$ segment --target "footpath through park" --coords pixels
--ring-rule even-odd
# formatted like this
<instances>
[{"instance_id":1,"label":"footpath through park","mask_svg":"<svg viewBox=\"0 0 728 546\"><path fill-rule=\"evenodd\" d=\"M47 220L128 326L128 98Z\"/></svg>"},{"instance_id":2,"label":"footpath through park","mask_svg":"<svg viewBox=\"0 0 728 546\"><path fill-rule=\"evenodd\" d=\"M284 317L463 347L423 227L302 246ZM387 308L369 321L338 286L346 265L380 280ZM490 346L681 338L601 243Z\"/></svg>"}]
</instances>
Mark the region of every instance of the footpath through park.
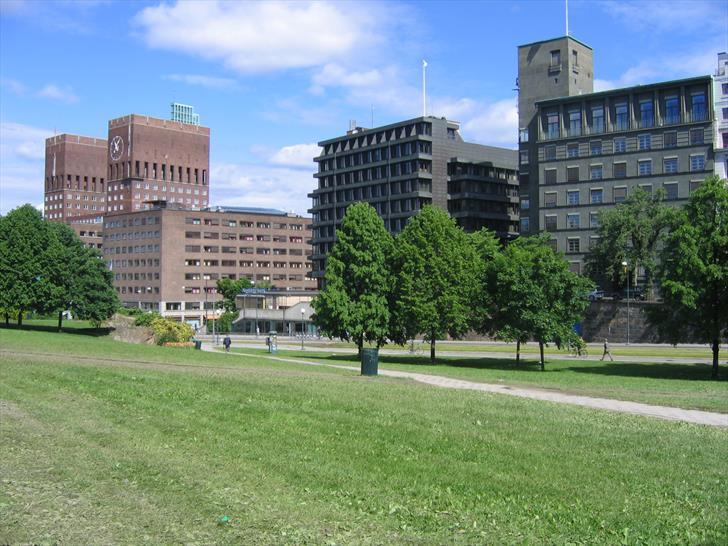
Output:
<instances>
[{"instance_id":1,"label":"footpath through park","mask_svg":"<svg viewBox=\"0 0 728 546\"><path fill-rule=\"evenodd\" d=\"M728 427L728 414L646 404L642 403L569 394L546 389L526 388L456 379L435 375L401 371L388 370L379 368L379 374L383 376L402 378L441 388L468 390L507 395L531 399L644 416L711 426ZM289 358L257 354L231 353L231 355L250 356L284 362L359 371L356 366L321 363L298 358ZM201 347L206 351L217 352L221 350L209 342L204 342Z\"/></svg>"}]
</instances>

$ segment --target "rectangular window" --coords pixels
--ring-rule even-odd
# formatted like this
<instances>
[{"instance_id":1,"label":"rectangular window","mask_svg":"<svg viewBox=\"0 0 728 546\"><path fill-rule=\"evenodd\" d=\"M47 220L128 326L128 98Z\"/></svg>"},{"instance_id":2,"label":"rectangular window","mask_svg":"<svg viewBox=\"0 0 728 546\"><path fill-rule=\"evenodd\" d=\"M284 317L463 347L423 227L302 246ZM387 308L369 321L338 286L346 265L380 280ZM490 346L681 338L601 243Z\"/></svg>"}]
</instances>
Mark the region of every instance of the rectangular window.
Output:
<instances>
[{"instance_id":1,"label":"rectangular window","mask_svg":"<svg viewBox=\"0 0 728 546\"><path fill-rule=\"evenodd\" d=\"M580 239L578 238L569 238L567 241L567 252L572 253L579 253L580 251Z\"/></svg>"},{"instance_id":2,"label":"rectangular window","mask_svg":"<svg viewBox=\"0 0 728 546\"><path fill-rule=\"evenodd\" d=\"M523 210L529 210L530 208L530 199L528 198L521 198L520 205L520 209Z\"/></svg>"},{"instance_id":3,"label":"rectangular window","mask_svg":"<svg viewBox=\"0 0 728 546\"><path fill-rule=\"evenodd\" d=\"M522 150L519 152L520 164L523 165L528 165L529 163L529 154L528 150ZM377 178L381 178L381 176L379 176L379 172L380 168L377 168L377 172L378 174Z\"/></svg>"},{"instance_id":4,"label":"rectangular window","mask_svg":"<svg viewBox=\"0 0 728 546\"><path fill-rule=\"evenodd\" d=\"M652 174L652 162L651 158L646 160L638 160L638 172L639 176L648 176Z\"/></svg>"},{"instance_id":5,"label":"rectangular window","mask_svg":"<svg viewBox=\"0 0 728 546\"><path fill-rule=\"evenodd\" d=\"M701 171L705 170L705 157L702 153L698 155L690 155L690 170L694 172L697 171Z\"/></svg>"},{"instance_id":6,"label":"rectangular window","mask_svg":"<svg viewBox=\"0 0 728 546\"><path fill-rule=\"evenodd\" d=\"M569 112L569 136L581 136L581 110L573 110Z\"/></svg>"},{"instance_id":7,"label":"rectangular window","mask_svg":"<svg viewBox=\"0 0 728 546\"><path fill-rule=\"evenodd\" d=\"M590 166L590 179L593 180L601 180L603 177L603 166L601 165L594 165Z\"/></svg>"},{"instance_id":8,"label":"rectangular window","mask_svg":"<svg viewBox=\"0 0 728 546\"><path fill-rule=\"evenodd\" d=\"M615 104L615 129L619 131L622 130L629 130L629 118L628 107L626 102L619 102Z\"/></svg>"},{"instance_id":9,"label":"rectangular window","mask_svg":"<svg viewBox=\"0 0 728 546\"><path fill-rule=\"evenodd\" d=\"M592 134L600 134L604 132L604 108L601 104L597 106L592 106L592 123L591 130Z\"/></svg>"},{"instance_id":10,"label":"rectangular window","mask_svg":"<svg viewBox=\"0 0 728 546\"><path fill-rule=\"evenodd\" d=\"M600 141L591 141L590 144L590 155L594 156L595 155L601 155L602 153L602 142Z\"/></svg>"},{"instance_id":11,"label":"rectangular window","mask_svg":"<svg viewBox=\"0 0 728 546\"><path fill-rule=\"evenodd\" d=\"M722 108L722 116L723 120L728 120L728 108Z\"/></svg>"},{"instance_id":12,"label":"rectangular window","mask_svg":"<svg viewBox=\"0 0 728 546\"><path fill-rule=\"evenodd\" d=\"M690 194L691 194L700 187L700 186L702 182L701 180L691 180L689 183L689 190Z\"/></svg>"},{"instance_id":13,"label":"rectangular window","mask_svg":"<svg viewBox=\"0 0 728 546\"><path fill-rule=\"evenodd\" d=\"M665 183L663 186L665 190L666 194L666 200L674 200L678 199L678 183Z\"/></svg>"},{"instance_id":14,"label":"rectangular window","mask_svg":"<svg viewBox=\"0 0 728 546\"><path fill-rule=\"evenodd\" d=\"M573 214L567 214L567 228L572 229L578 229L580 226L580 214L576 213L571 213Z\"/></svg>"},{"instance_id":15,"label":"rectangular window","mask_svg":"<svg viewBox=\"0 0 728 546\"><path fill-rule=\"evenodd\" d=\"M546 231L555 231L557 228L557 216L553 215L549 215L545 216L545 227Z\"/></svg>"},{"instance_id":16,"label":"rectangular window","mask_svg":"<svg viewBox=\"0 0 728 546\"><path fill-rule=\"evenodd\" d=\"M677 131L671 131L663 133L663 148L673 148L677 146Z\"/></svg>"},{"instance_id":17,"label":"rectangular window","mask_svg":"<svg viewBox=\"0 0 728 546\"><path fill-rule=\"evenodd\" d=\"M529 217L521 217L520 220L520 232L523 233L528 233L530 230L530 221Z\"/></svg>"},{"instance_id":18,"label":"rectangular window","mask_svg":"<svg viewBox=\"0 0 728 546\"><path fill-rule=\"evenodd\" d=\"M622 153L626 152L626 138L624 137L618 137L614 139L614 153Z\"/></svg>"},{"instance_id":19,"label":"rectangular window","mask_svg":"<svg viewBox=\"0 0 728 546\"><path fill-rule=\"evenodd\" d=\"M704 144L704 131L701 127L697 129L690 129L690 145L699 145Z\"/></svg>"},{"instance_id":20,"label":"rectangular window","mask_svg":"<svg viewBox=\"0 0 728 546\"><path fill-rule=\"evenodd\" d=\"M560 134L559 121L559 113L551 113L547 115L547 138L552 139L559 138Z\"/></svg>"},{"instance_id":21,"label":"rectangular window","mask_svg":"<svg viewBox=\"0 0 728 546\"><path fill-rule=\"evenodd\" d=\"M578 143L571 143L567 145L567 156L571 158L575 157L579 157L579 147Z\"/></svg>"},{"instance_id":22,"label":"rectangular window","mask_svg":"<svg viewBox=\"0 0 728 546\"><path fill-rule=\"evenodd\" d=\"M651 134L643 134L638 136L638 150L651 150Z\"/></svg>"},{"instance_id":23,"label":"rectangular window","mask_svg":"<svg viewBox=\"0 0 728 546\"><path fill-rule=\"evenodd\" d=\"M599 188L597 189L591 189L590 192L590 200L591 204L599 204L603 203L603 189Z\"/></svg>"},{"instance_id":24,"label":"rectangular window","mask_svg":"<svg viewBox=\"0 0 728 546\"><path fill-rule=\"evenodd\" d=\"M548 192L544 194L544 207L555 207L557 203L557 193L555 192Z\"/></svg>"},{"instance_id":25,"label":"rectangular window","mask_svg":"<svg viewBox=\"0 0 728 546\"><path fill-rule=\"evenodd\" d=\"M580 192L577 190L573 190L571 191L567 191L567 203L570 205L579 205L580 203Z\"/></svg>"},{"instance_id":26,"label":"rectangular window","mask_svg":"<svg viewBox=\"0 0 728 546\"><path fill-rule=\"evenodd\" d=\"M692 93L691 100L692 121L707 121L706 95L702 92Z\"/></svg>"},{"instance_id":27,"label":"rectangular window","mask_svg":"<svg viewBox=\"0 0 728 546\"><path fill-rule=\"evenodd\" d=\"M665 123L669 125L676 124L680 122L680 113L679 100L676 95L666 97L665 102Z\"/></svg>"},{"instance_id":28,"label":"rectangular window","mask_svg":"<svg viewBox=\"0 0 728 546\"><path fill-rule=\"evenodd\" d=\"M544 171L544 184L556 184L557 180L557 173L556 169L548 169Z\"/></svg>"},{"instance_id":29,"label":"rectangular window","mask_svg":"<svg viewBox=\"0 0 728 546\"><path fill-rule=\"evenodd\" d=\"M640 128L646 128L653 127L654 123L654 119L653 102L651 98L643 99L639 100L640 118Z\"/></svg>"},{"instance_id":30,"label":"rectangular window","mask_svg":"<svg viewBox=\"0 0 728 546\"><path fill-rule=\"evenodd\" d=\"M550 68L560 68L561 62L561 57L560 50L554 50L550 52L551 58L550 64Z\"/></svg>"},{"instance_id":31,"label":"rectangular window","mask_svg":"<svg viewBox=\"0 0 728 546\"><path fill-rule=\"evenodd\" d=\"M599 213L597 212L590 212L589 216L590 220L590 228L595 229L600 227Z\"/></svg>"},{"instance_id":32,"label":"rectangular window","mask_svg":"<svg viewBox=\"0 0 728 546\"><path fill-rule=\"evenodd\" d=\"M639 187L649 195L651 196L652 194L652 184L640 184Z\"/></svg>"},{"instance_id":33,"label":"rectangular window","mask_svg":"<svg viewBox=\"0 0 728 546\"><path fill-rule=\"evenodd\" d=\"M616 203L620 203L626 200L627 194L627 187L615 187L613 190L613 201Z\"/></svg>"},{"instance_id":34,"label":"rectangular window","mask_svg":"<svg viewBox=\"0 0 728 546\"><path fill-rule=\"evenodd\" d=\"M722 94L724 95L728 95L728 83L722 83Z\"/></svg>"},{"instance_id":35,"label":"rectangular window","mask_svg":"<svg viewBox=\"0 0 728 546\"><path fill-rule=\"evenodd\" d=\"M672 174L678 172L678 158L664 158L663 163L663 172L666 174Z\"/></svg>"},{"instance_id":36,"label":"rectangular window","mask_svg":"<svg viewBox=\"0 0 728 546\"><path fill-rule=\"evenodd\" d=\"M580 177L579 173L579 169L578 165L573 167L567 167L567 181L570 182L578 182Z\"/></svg>"},{"instance_id":37,"label":"rectangular window","mask_svg":"<svg viewBox=\"0 0 728 546\"><path fill-rule=\"evenodd\" d=\"M545 160L552 160L556 159L556 146L554 145L549 145L544 147L544 154Z\"/></svg>"},{"instance_id":38,"label":"rectangular window","mask_svg":"<svg viewBox=\"0 0 728 546\"><path fill-rule=\"evenodd\" d=\"M626 176L626 165L628 165L624 162L620 162L622 163L614 163L613 168L613 177L616 178L625 178Z\"/></svg>"}]
</instances>

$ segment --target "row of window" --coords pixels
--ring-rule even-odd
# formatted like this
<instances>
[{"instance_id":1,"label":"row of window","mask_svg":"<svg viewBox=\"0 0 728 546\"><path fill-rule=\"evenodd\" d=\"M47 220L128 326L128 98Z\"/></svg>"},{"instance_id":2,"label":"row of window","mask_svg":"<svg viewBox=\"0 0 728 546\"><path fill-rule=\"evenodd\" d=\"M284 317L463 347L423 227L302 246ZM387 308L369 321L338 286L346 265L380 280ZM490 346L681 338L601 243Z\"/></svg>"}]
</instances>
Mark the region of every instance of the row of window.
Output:
<instances>
[{"instance_id":1,"label":"row of window","mask_svg":"<svg viewBox=\"0 0 728 546\"><path fill-rule=\"evenodd\" d=\"M384 161L408 156L419 153L426 154L432 154L431 143L426 141L414 141L383 147L368 150L356 153L348 154L325 160L319 161L319 172L321 173L337 169L342 169Z\"/></svg>"},{"instance_id":2,"label":"row of window","mask_svg":"<svg viewBox=\"0 0 728 546\"><path fill-rule=\"evenodd\" d=\"M136 231L134 232L126 232L108 233L104 235L104 239L108 241L129 240L145 239L156 238L160 238L160 231Z\"/></svg>"},{"instance_id":3,"label":"row of window","mask_svg":"<svg viewBox=\"0 0 728 546\"><path fill-rule=\"evenodd\" d=\"M323 189L331 187L335 185L345 185L382 180L396 177L407 176L415 173L426 174L432 174L432 161L420 159L419 160L405 161L382 166L363 169L321 177L319 179L319 188Z\"/></svg>"},{"instance_id":4,"label":"row of window","mask_svg":"<svg viewBox=\"0 0 728 546\"><path fill-rule=\"evenodd\" d=\"M313 207L334 203L338 203L373 199L395 195L411 193L430 193L432 190L432 185L430 180L420 179L413 179L409 180L397 181L387 184L378 184L355 188L333 191L324 193L314 194L313 199Z\"/></svg>"},{"instance_id":5,"label":"row of window","mask_svg":"<svg viewBox=\"0 0 728 546\"><path fill-rule=\"evenodd\" d=\"M134 165L134 176L149 179L156 179L198 184L207 185L207 170L180 166L152 163L150 171L150 162L143 162L143 165L137 160ZM131 161L111 163L108 168L108 179L113 180L132 177L132 170Z\"/></svg>"},{"instance_id":6,"label":"row of window","mask_svg":"<svg viewBox=\"0 0 728 546\"><path fill-rule=\"evenodd\" d=\"M419 122L404 126L353 137L328 144L324 147L323 154L328 155L350 151L356 149L392 141L420 135L432 136L432 124L427 122Z\"/></svg>"},{"instance_id":7,"label":"row of window","mask_svg":"<svg viewBox=\"0 0 728 546\"><path fill-rule=\"evenodd\" d=\"M97 192L104 192L104 177L93 177L67 174L65 177L65 189L72 189ZM62 189L64 174L46 177L46 191Z\"/></svg>"},{"instance_id":8,"label":"row of window","mask_svg":"<svg viewBox=\"0 0 728 546\"><path fill-rule=\"evenodd\" d=\"M258 268L291 269L309 269L311 264L302 262L260 261L255 261L241 260L236 262L235 260L222 260L220 267ZM190 273L185 273L185 280L199 280L202 278L202 274L198 272L192 272Z\"/></svg>"},{"instance_id":9,"label":"row of window","mask_svg":"<svg viewBox=\"0 0 728 546\"><path fill-rule=\"evenodd\" d=\"M128 254L143 253L160 252L160 244L149 244L147 245L124 246L116 247L104 247L103 252L105 254Z\"/></svg>"},{"instance_id":10,"label":"row of window","mask_svg":"<svg viewBox=\"0 0 728 546\"><path fill-rule=\"evenodd\" d=\"M654 174L676 174L680 173L678 157L664 157L662 165L662 173L657 173L653 168L653 162L651 158L637 159L635 172L628 172L628 162L613 162L612 167L612 178L619 179L637 176L650 176ZM689 171L683 172L701 172L705 170L706 166L705 154L691 154L689 158ZM543 174L543 185L558 184L558 168L545 168ZM589 180L598 180L605 179L604 164L594 164L589 166ZM567 166L565 182L570 183L582 180L579 166Z\"/></svg>"},{"instance_id":11,"label":"row of window","mask_svg":"<svg viewBox=\"0 0 728 546\"><path fill-rule=\"evenodd\" d=\"M561 203L561 206L573 206L585 204L600 204L605 203L605 194L603 188L590 188L588 192L588 201L582 201L583 191L577 189L565 191L565 203ZM665 198L668 200L675 200L680 198L679 193L679 184L676 182L665 182L662 186L665 192ZM617 186L612 189L612 203L620 203L625 201L627 197L627 186ZM559 205L557 192L544 192L543 203L544 208L555 207ZM689 183L689 192L692 193L701 184L702 180L694 180ZM652 195L652 184L644 184L639 186L643 190ZM522 209L526 211L529 207L523 207L523 202L529 200L522 200Z\"/></svg>"},{"instance_id":12,"label":"row of window","mask_svg":"<svg viewBox=\"0 0 728 546\"><path fill-rule=\"evenodd\" d=\"M263 234L255 235L255 239L259 242L287 242L301 244L304 240L302 236L291 236L287 237L283 236L274 236ZM218 240L220 234L216 232L185 231L185 239L199 239ZM227 233L222 233L222 240L235 240L235 234ZM253 240L253 235L241 235L240 240Z\"/></svg>"},{"instance_id":13,"label":"row of window","mask_svg":"<svg viewBox=\"0 0 728 546\"><path fill-rule=\"evenodd\" d=\"M251 228L255 227L259 229L268 229L302 231L304 228L304 224L292 223L291 224L276 222L262 221L254 222L246 220L237 221L233 219L205 218L195 217L185 217L185 224L192 225L221 226L232 227L240 227Z\"/></svg>"}]
</instances>

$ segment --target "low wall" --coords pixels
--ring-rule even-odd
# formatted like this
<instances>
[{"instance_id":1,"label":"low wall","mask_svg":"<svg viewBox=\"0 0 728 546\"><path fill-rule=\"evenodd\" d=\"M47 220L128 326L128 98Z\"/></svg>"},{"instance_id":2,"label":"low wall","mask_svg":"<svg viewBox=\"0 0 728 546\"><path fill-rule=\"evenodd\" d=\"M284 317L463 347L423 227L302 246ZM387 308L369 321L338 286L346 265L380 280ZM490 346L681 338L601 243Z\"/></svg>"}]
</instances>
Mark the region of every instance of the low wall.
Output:
<instances>
[{"instance_id":1,"label":"low wall","mask_svg":"<svg viewBox=\"0 0 728 546\"><path fill-rule=\"evenodd\" d=\"M623 343L628 341L628 325L629 327L629 341L633 343L651 343L660 342L656 329L648 323L645 310L656 304L648 302L630 301L628 307L627 302L598 301L591 303L585 314L584 320L582 324L582 337L588 342L601 342L606 338L612 342Z\"/></svg>"}]
</instances>

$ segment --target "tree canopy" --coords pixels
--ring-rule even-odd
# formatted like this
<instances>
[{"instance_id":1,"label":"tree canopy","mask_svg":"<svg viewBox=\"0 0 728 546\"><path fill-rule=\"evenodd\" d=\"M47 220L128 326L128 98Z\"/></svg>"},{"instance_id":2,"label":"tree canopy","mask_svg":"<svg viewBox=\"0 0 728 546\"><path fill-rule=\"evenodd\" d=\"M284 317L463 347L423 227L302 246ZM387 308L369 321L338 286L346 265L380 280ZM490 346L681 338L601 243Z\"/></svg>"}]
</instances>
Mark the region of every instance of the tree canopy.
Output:
<instances>
[{"instance_id":1,"label":"tree canopy","mask_svg":"<svg viewBox=\"0 0 728 546\"><path fill-rule=\"evenodd\" d=\"M598 240L592 248L586 259L586 268L589 275L596 280L603 275L616 286L622 285L626 278L622 262L627 261L632 272L644 268L647 287L651 287L655 272L660 238L665 234L675 210L664 203L664 190L658 190L653 196L640 188L635 188L627 200L611 209L601 212L599 216Z\"/></svg>"},{"instance_id":2,"label":"tree canopy","mask_svg":"<svg viewBox=\"0 0 728 546\"><path fill-rule=\"evenodd\" d=\"M325 335L354 341L360 350L365 342L381 346L388 337L390 321L389 301L392 284L392 274L388 264L391 259L393 242L382 220L371 206L365 203L357 203L348 207L340 228L336 233L337 239L327 259L324 288L312 303L315 312L314 321Z\"/></svg>"},{"instance_id":3,"label":"tree canopy","mask_svg":"<svg viewBox=\"0 0 728 546\"><path fill-rule=\"evenodd\" d=\"M396 280L393 310L395 317L393 321L392 338L401 343L420 332L430 344L430 359L435 360L435 341L448 335L456 339L462 337L470 329L473 309L472 304L477 289L478 261L475 244L444 210L426 205L418 215L410 219L404 230L397 236L394 265L396 273Z\"/></svg>"},{"instance_id":4,"label":"tree canopy","mask_svg":"<svg viewBox=\"0 0 728 546\"><path fill-rule=\"evenodd\" d=\"M243 289L252 287L251 281L247 277L243 277L236 280L225 278L217 281L217 292L223 296L222 305L225 312L232 313L236 312L236 296L241 293Z\"/></svg>"},{"instance_id":5,"label":"tree canopy","mask_svg":"<svg viewBox=\"0 0 728 546\"><path fill-rule=\"evenodd\" d=\"M685 208L679 212L665 241L659 273L663 302L649 315L652 323L657 325L660 332L674 343L691 337L711 344L713 355L712 377L717 380L720 342L728 336L728 186L728 181L711 176L694 192Z\"/></svg>"}]
</instances>

